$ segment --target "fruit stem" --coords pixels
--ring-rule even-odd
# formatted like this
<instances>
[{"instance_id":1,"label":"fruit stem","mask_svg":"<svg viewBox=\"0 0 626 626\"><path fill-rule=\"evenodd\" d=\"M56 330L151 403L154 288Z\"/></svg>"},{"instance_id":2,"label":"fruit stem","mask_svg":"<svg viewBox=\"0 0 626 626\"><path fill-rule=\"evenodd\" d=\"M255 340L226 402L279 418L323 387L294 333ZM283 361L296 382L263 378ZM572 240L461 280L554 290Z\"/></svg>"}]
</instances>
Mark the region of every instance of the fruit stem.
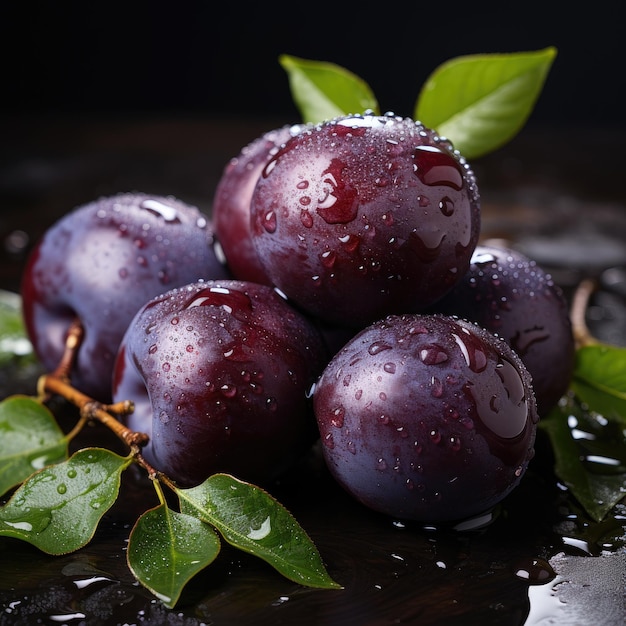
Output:
<instances>
[{"instance_id":1,"label":"fruit stem","mask_svg":"<svg viewBox=\"0 0 626 626\"><path fill-rule=\"evenodd\" d=\"M131 414L134 410L134 402L126 400L110 404L104 404L77 390L70 382L70 375L73 364L84 336L84 331L79 319L75 319L70 326L67 333L64 352L57 368L52 372L41 376L38 382L37 390L40 397L45 399L53 394L59 395L79 409L80 419L72 430L67 434L67 438L71 440L82 428L88 421L98 421L109 429L129 447L136 462L146 470L152 480L164 479L144 458L141 453L141 448L146 445L149 439L147 434L129 429L119 421L118 416ZM173 484L165 477L165 481L171 488Z\"/></svg>"},{"instance_id":2,"label":"fruit stem","mask_svg":"<svg viewBox=\"0 0 626 626\"><path fill-rule=\"evenodd\" d=\"M570 312L570 316L572 323L572 329L576 346L579 348L589 345L597 344L598 340L593 336L588 327L586 321L586 314L591 296L595 291L597 287L596 283L590 279L584 279L578 286L573 296Z\"/></svg>"},{"instance_id":3,"label":"fruit stem","mask_svg":"<svg viewBox=\"0 0 626 626\"><path fill-rule=\"evenodd\" d=\"M56 377L65 380L69 380L71 369L74 363L79 347L82 342L84 335L84 329L79 319L75 318L70 325L66 336L64 353L57 367L52 374Z\"/></svg>"},{"instance_id":4,"label":"fruit stem","mask_svg":"<svg viewBox=\"0 0 626 626\"><path fill-rule=\"evenodd\" d=\"M128 401L121 402L111 405L107 405L97 401L79 391L56 373L46 374L40 379L39 388L43 392L59 395L80 409L81 420L86 421L96 420L110 429L113 433L130 447L141 447L147 443L148 437L145 433L135 432L126 427L115 417L114 413L119 415L132 413L134 406L132 402Z\"/></svg>"}]
</instances>

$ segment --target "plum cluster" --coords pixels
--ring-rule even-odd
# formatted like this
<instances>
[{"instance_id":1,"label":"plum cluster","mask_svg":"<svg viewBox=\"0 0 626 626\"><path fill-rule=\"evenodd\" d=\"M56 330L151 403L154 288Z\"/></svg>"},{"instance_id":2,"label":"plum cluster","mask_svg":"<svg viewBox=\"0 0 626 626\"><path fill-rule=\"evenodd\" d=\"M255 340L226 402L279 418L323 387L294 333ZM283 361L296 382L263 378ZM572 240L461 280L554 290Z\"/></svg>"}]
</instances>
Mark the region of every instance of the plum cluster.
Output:
<instances>
[{"instance_id":1,"label":"plum cluster","mask_svg":"<svg viewBox=\"0 0 626 626\"><path fill-rule=\"evenodd\" d=\"M401 518L435 522L466 518L492 508L519 483L533 455L537 421L567 390L573 364L573 338L563 293L537 265L513 250L480 246L480 195L472 169L451 143L413 119L369 113L343 116L315 125L283 126L256 138L225 166L214 196L211 218L177 199L124 193L79 207L50 228L31 256L23 277L24 318L36 352L49 369L58 365L69 323L79 318L86 333L70 378L77 387L101 400L133 400L136 410L125 418L131 428L150 435L144 454L151 464L184 486L195 485L214 472L225 471L260 484L281 476L318 440L330 472L349 493L369 508Z\"/></svg>"}]
</instances>

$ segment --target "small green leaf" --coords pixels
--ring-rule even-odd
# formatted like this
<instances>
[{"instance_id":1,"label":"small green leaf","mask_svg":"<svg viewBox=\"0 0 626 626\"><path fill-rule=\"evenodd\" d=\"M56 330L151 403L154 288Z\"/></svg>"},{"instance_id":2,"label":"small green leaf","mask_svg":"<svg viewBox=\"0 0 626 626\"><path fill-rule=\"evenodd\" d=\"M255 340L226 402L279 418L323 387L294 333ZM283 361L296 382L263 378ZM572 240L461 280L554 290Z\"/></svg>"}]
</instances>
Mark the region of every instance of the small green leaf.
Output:
<instances>
[{"instance_id":1,"label":"small green leaf","mask_svg":"<svg viewBox=\"0 0 626 626\"><path fill-rule=\"evenodd\" d=\"M0 402L0 495L25 480L30 475L48 465L65 460L68 454L68 442L49 409L36 399L26 396L16 395L7 398Z\"/></svg>"},{"instance_id":2,"label":"small green leaf","mask_svg":"<svg viewBox=\"0 0 626 626\"><path fill-rule=\"evenodd\" d=\"M21 311L21 298L18 294L4 290L0 290L0 366L8 363L17 358L30 358L34 359L33 354L32 345L27 336L24 326Z\"/></svg>"},{"instance_id":3,"label":"small green leaf","mask_svg":"<svg viewBox=\"0 0 626 626\"><path fill-rule=\"evenodd\" d=\"M378 113L378 104L369 86L360 77L333 63L309 60L281 54L279 62L288 75L292 97L305 123L319 123L348 113L360 114L369 109Z\"/></svg>"},{"instance_id":4,"label":"small green leaf","mask_svg":"<svg viewBox=\"0 0 626 626\"><path fill-rule=\"evenodd\" d=\"M451 141L464 157L472 159L493 151L512 139L525 124L535 105L557 52L553 46L538 51L498 54L469 55L457 57L444 63L434 70L422 87L415 106L414 117Z\"/></svg>"},{"instance_id":5,"label":"small green leaf","mask_svg":"<svg viewBox=\"0 0 626 626\"><path fill-rule=\"evenodd\" d=\"M612 457L619 428L612 428L610 423L600 427L579 407L561 408L557 407L539 422L540 427L546 431L550 439L555 458L555 473L583 507L591 518L598 522L602 520L615 505L623 499L626 493L626 460ZM598 463L592 459L599 459L612 462L614 464ZM624 450L624 442L622 433L620 449ZM611 431L603 434L602 429Z\"/></svg>"},{"instance_id":6,"label":"small green leaf","mask_svg":"<svg viewBox=\"0 0 626 626\"><path fill-rule=\"evenodd\" d=\"M98 448L87 448L77 452L66 461L43 469L35 473L20 486L6 504L0 508L0 535L17 538L30 543L48 554L64 554L77 550L90 541L102 516L116 500L119 490L121 473L132 461L131 457L123 458L107 450Z\"/></svg>"},{"instance_id":7,"label":"small green leaf","mask_svg":"<svg viewBox=\"0 0 626 626\"><path fill-rule=\"evenodd\" d=\"M592 410L605 416L619 420L626 427L626 348L602 344L584 346L578 350L572 384L572 388L579 399L587 405Z\"/></svg>"},{"instance_id":8,"label":"small green leaf","mask_svg":"<svg viewBox=\"0 0 626 626\"><path fill-rule=\"evenodd\" d=\"M305 586L332 589L341 588L328 575L317 549L309 537L289 512L265 491L255 486L224 474L215 474L197 487L175 490L181 502L181 511L200 518L217 529L228 543L266 561L287 578Z\"/></svg>"},{"instance_id":9,"label":"small green leaf","mask_svg":"<svg viewBox=\"0 0 626 626\"><path fill-rule=\"evenodd\" d=\"M220 552L220 539L212 528L195 517L176 512L163 504L146 512L139 518L130 535L127 556L129 566L136 579L153 593L167 606L171 608L176 604L185 585L192 577L212 562Z\"/></svg>"}]
</instances>

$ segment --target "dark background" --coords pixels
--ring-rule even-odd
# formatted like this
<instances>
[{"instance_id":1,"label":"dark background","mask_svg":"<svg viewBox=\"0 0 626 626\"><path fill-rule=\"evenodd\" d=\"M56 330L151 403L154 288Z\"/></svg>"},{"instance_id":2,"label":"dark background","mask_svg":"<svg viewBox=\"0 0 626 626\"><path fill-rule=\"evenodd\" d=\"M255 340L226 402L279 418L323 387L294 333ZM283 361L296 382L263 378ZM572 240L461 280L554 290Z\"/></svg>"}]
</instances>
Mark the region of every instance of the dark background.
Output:
<instances>
[{"instance_id":1,"label":"dark background","mask_svg":"<svg viewBox=\"0 0 626 626\"><path fill-rule=\"evenodd\" d=\"M58 114L97 113L184 114L235 117L268 117L299 121L290 96L286 75L277 60L280 53L339 63L371 84L382 109L409 116L421 85L437 64L460 54L533 50L555 45L559 52L542 95L528 123L532 125L621 125L623 107L620 95L625 87L623 27L618 3L531 3L406 2L388 3L291 3L287 4L226 2L125 2L71 2L5 2L0 10L0 66L2 70L2 109L5 114Z\"/></svg>"}]
</instances>

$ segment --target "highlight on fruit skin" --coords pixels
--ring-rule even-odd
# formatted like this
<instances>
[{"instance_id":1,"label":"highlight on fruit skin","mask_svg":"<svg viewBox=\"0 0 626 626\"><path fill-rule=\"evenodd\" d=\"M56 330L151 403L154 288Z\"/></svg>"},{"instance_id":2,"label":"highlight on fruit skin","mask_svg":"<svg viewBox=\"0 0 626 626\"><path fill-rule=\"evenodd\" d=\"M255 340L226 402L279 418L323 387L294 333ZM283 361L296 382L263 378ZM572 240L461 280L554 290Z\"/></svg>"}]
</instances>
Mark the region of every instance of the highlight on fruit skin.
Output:
<instances>
[{"instance_id":1,"label":"highlight on fruit skin","mask_svg":"<svg viewBox=\"0 0 626 626\"><path fill-rule=\"evenodd\" d=\"M361 331L332 358L314 389L314 409L320 432L323 454L330 472L348 493L367 507L396 518L435 523L457 521L489 511L519 484L533 456L538 416L529 373L516 353L501 339L470 322L443 315L410 314L386 317Z\"/></svg>"}]
</instances>

